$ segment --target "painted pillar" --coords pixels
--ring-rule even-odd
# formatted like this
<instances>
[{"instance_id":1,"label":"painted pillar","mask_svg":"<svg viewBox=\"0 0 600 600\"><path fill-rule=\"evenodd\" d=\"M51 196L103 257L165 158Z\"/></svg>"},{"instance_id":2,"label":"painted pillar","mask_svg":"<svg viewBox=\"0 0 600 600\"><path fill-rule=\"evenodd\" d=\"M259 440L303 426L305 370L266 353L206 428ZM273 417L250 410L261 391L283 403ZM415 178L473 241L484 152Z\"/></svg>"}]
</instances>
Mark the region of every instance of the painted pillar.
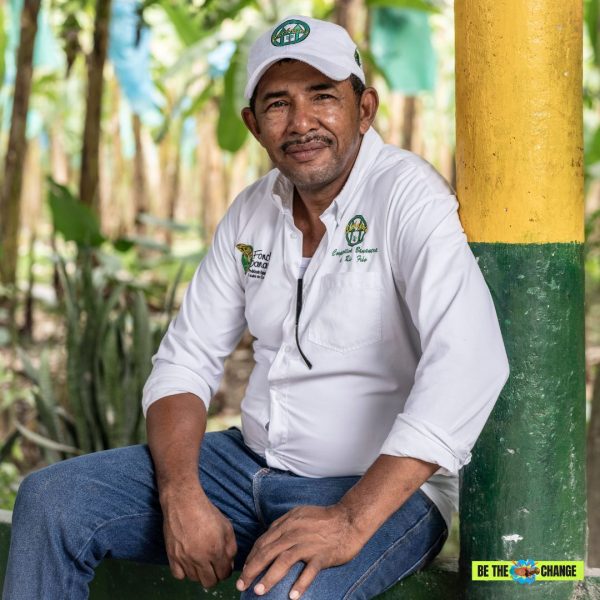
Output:
<instances>
[{"instance_id":1,"label":"painted pillar","mask_svg":"<svg viewBox=\"0 0 600 600\"><path fill-rule=\"evenodd\" d=\"M585 435L584 329L582 244L584 240L582 153L582 1L571 0L456 0L457 191L460 203L460 216L472 248L492 292L510 360L511 376L473 453L473 460L464 470L461 485L461 573L469 600L536 598L567 600L571 595L573 582L537 582L531 585L512 582L471 582L471 560L583 560L585 543L584 439Z\"/></svg>"}]
</instances>

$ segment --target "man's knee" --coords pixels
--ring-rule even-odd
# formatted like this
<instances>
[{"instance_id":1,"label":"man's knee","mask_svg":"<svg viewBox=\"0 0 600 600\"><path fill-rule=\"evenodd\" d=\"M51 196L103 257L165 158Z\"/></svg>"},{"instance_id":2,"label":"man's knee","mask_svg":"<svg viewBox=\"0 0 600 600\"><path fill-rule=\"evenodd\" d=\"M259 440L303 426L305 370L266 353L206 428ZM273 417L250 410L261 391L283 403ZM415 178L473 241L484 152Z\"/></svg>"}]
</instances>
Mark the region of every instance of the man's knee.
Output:
<instances>
[{"instance_id":1,"label":"man's knee","mask_svg":"<svg viewBox=\"0 0 600 600\"><path fill-rule=\"evenodd\" d=\"M59 520L59 515L71 509L69 505L77 491L78 485L72 469L65 465L53 465L27 475L20 485L15 504L13 516L13 523L18 526L20 520L25 519L29 522L36 520L50 520L56 524Z\"/></svg>"}]
</instances>

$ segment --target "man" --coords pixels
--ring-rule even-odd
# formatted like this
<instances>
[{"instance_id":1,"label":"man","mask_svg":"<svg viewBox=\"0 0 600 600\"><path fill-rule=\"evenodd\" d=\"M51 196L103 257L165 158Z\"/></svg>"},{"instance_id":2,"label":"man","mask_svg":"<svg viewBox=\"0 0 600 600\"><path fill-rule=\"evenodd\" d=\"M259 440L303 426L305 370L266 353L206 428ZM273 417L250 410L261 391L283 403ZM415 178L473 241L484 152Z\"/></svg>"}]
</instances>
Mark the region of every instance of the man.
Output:
<instances>
[{"instance_id":1,"label":"man","mask_svg":"<svg viewBox=\"0 0 600 600\"><path fill-rule=\"evenodd\" d=\"M162 342L144 391L143 405L147 419L148 445L89 455L46 468L24 480L16 506L5 598L85 598L94 567L105 555L169 564L174 577L193 579L209 587L241 568L237 586L244 598L371 598L430 562L443 546L457 502L457 478L508 376L507 361L491 297L460 227L453 193L431 166L414 155L385 145L371 127L379 101L374 89L366 88L358 50L342 27L305 17L289 17L261 37L250 51L244 122L268 153L276 168L239 195L219 226L212 247L191 282L178 315ZM205 434L206 410L222 375L223 363L247 325L254 336L255 366L242 405L242 428Z\"/></svg>"}]
</instances>

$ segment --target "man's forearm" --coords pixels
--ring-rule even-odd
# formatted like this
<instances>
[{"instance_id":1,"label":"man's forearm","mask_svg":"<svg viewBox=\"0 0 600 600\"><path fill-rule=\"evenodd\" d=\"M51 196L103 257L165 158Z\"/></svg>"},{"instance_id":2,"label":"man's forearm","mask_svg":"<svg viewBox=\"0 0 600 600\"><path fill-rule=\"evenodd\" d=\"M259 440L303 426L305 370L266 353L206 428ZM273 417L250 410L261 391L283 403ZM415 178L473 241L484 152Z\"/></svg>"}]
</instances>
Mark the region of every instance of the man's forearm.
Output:
<instances>
[{"instance_id":1,"label":"man's forearm","mask_svg":"<svg viewBox=\"0 0 600 600\"><path fill-rule=\"evenodd\" d=\"M377 459L354 486L345 494L338 504L347 512L349 520L359 533L365 544L382 524L434 473L439 469L439 465L408 457L400 457L382 454Z\"/></svg>"},{"instance_id":2,"label":"man's forearm","mask_svg":"<svg viewBox=\"0 0 600 600\"><path fill-rule=\"evenodd\" d=\"M200 448L206 427L206 409L203 401L192 393L183 393L162 398L151 405L148 410L146 423L147 429L148 443L155 467L158 488L161 495L171 489L190 486L194 487L199 484L198 465Z\"/></svg>"},{"instance_id":3,"label":"man's forearm","mask_svg":"<svg viewBox=\"0 0 600 600\"><path fill-rule=\"evenodd\" d=\"M186 393L164 397L152 404L147 411L148 441L155 467L160 502L163 514L163 531L166 550L172 574L178 579L188 578L210 587L231 574L237 546L232 524L209 499L201 487L199 475L200 448L206 427L206 409L202 400L194 394Z\"/></svg>"}]
</instances>

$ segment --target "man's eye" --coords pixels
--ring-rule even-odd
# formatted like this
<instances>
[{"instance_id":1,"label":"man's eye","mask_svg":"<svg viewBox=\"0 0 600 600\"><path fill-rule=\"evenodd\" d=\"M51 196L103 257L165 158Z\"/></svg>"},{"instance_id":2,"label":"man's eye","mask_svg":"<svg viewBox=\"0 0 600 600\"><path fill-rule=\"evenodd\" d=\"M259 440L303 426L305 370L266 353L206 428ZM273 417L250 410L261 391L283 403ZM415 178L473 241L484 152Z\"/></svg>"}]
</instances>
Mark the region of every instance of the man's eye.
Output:
<instances>
[{"instance_id":1,"label":"man's eye","mask_svg":"<svg viewBox=\"0 0 600 600\"><path fill-rule=\"evenodd\" d=\"M281 100L280 101L276 101L267 106L267 111L273 109L281 108L285 106L285 102Z\"/></svg>"},{"instance_id":2,"label":"man's eye","mask_svg":"<svg viewBox=\"0 0 600 600\"><path fill-rule=\"evenodd\" d=\"M335 97L330 94L322 93L324 94L321 94L317 95L316 99L319 100L326 100L334 98Z\"/></svg>"}]
</instances>

